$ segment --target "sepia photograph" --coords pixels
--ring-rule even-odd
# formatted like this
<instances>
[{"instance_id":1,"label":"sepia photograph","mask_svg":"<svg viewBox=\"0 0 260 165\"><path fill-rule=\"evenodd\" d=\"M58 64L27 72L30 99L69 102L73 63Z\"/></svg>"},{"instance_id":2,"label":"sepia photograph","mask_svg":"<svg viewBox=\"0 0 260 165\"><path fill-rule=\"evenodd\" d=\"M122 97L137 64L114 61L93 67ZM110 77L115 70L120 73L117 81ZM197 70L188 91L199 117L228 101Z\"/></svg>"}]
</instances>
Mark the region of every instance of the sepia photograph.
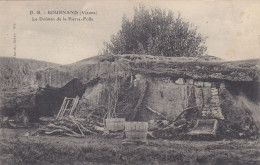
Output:
<instances>
[{"instance_id":1,"label":"sepia photograph","mask_svg":"<svg viewBox=\"0 0 260 165\"><path fill-rule=\"evenodd\" d=\"M260 0L245 1L241 0L138 0L84 0L75 1L45 0L41 1L25 0L0 1L0 165L61 165L124 164L141 165L145 164L202 165L260 165L260 16Z\"/></svg>"}]
</instances>

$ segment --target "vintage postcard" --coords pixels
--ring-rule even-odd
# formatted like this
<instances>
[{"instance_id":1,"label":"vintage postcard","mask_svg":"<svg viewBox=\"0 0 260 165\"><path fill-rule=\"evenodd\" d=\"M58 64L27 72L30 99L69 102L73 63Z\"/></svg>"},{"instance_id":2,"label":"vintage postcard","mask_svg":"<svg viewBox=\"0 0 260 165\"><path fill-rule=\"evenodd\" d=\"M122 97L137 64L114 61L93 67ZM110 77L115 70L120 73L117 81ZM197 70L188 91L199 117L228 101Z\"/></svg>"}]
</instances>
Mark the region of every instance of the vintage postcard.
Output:
<instances>
[{"instance_id":1,"label":"vintage postcard","mask_svg":"<svg viewBox=\"0 0 260 165\"><path fill-rule=\"evenodd\" d=\"M164 0L160 1L150 0L97 0L75 1L36 1L13 0L9 1L0 1L0 164L14 165L41 164L45 165L52 164L206 164L214 165L236 164L260 164L260 53L260 1L208 0Z\"/></svg>"}]
</instances>

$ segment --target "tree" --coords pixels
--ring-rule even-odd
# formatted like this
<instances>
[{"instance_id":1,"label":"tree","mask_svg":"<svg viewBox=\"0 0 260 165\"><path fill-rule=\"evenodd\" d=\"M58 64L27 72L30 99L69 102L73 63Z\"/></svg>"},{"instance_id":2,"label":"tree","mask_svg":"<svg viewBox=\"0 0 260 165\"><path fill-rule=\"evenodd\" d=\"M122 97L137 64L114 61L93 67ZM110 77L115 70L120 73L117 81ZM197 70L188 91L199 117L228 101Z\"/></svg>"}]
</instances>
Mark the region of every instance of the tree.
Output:
<instances>
[{"instance_id":1,"label":"tree","mask_svg":"<svg viewBox=\"0 0 260 165\"><path fill-rule=\"evenodd\" d=\"M191 56L199 56L205 54L207 48L205 45L205 41L206 37L204 37L199 33L197 31L197 27L195 27L189 22L182 19L180 13L176 18L172 11L168 11L162 10L158 8L154 8L149 10L143 6L139 6L139 8L135 8L134 18L131 20L124 15L122 19L122 24L121 28L117 34L112 36L110 42L105 42L104 45L103 54L111 53L114 54L147 54L161 56L173 56L177 57L184 56L190 57Z\"/></svg>"}]
</instances>

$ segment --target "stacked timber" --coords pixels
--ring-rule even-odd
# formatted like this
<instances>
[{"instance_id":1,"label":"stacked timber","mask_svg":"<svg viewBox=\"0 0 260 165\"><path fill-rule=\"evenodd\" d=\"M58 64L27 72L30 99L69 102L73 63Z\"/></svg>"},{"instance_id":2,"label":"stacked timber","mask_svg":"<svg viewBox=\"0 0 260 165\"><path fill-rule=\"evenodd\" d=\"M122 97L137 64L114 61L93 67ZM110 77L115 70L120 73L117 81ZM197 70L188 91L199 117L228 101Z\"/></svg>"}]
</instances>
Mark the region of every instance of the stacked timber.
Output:
<instances>
[{"instance_id":1,"label":"stacked timber","mask_svg":"<svg viewBox=\"0 0 260 165\"><path fill-rule=\"evenodd\" d=\"M67 136L78 137L85 137L86 135L95 134L102 134L104 130L104 126L103 123L97 123L97 121L88 119L80 119L73 117L70 116L70 117L59 119L61 120L53 120L48 123L50 124L45 125L37 130L32 135L40 134L51 135Z\"/></svg>"}]
</instances>

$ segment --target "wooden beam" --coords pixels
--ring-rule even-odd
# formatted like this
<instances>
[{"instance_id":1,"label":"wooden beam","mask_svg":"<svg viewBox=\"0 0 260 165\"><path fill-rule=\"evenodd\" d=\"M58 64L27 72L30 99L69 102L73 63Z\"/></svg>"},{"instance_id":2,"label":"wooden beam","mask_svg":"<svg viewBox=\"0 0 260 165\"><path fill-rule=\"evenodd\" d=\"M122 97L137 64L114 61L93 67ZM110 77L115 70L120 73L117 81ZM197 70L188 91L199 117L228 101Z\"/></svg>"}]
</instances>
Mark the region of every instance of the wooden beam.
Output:
<instances>
[{"instance_id":1,"label":"wooden beam","mask_svg":"<svg viewBox=\"0 0 260 165\"><path fill-rule=\"evenodd\" d=\"M64 107L66 100L65 102L66 98L67 97L65 97L62 104L60 109L56 117L57 120L59 118L62 111L63 111Z\"/></svg>"},{"instance_id":2,"label":"wooden beam","mask_svg":"<svg viewBox=\"0 0 260 165\"><path fill-rule=\"evenodd\" d=\"M140 106L143 101L143 100L148 88L148 84L149 85L147 81L145 83L144 90L141 94L140 98L139 99L131 115L130 120L133 121L138 111L139 106Z\"/></svg>"},{"instance_id":3,"label":"wooden beam","mask_svg":"<svg viewBox=\"0 0 260 165\"><path fill-rule=\"evenodd\" d=\"M145 106L146 108L152 112L164 118L165 119L167 119L167 117L162 114L161 113L156 111L157 110L154 110L148 106L146 104Z\"/></svg>"}]
</instances>

